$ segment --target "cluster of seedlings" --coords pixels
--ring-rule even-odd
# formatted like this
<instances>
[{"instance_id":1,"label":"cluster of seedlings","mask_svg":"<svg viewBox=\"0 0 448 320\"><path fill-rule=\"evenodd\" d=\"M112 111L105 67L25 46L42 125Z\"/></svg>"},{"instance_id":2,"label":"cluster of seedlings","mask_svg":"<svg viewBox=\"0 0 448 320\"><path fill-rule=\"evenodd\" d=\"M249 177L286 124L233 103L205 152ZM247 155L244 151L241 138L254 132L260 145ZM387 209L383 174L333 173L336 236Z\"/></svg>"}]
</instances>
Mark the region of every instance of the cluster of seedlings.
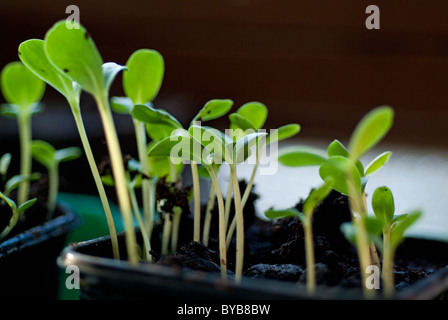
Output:
<instances>
[{"instance_id":1,"label":"cluster of seedlings","mask_svg":"<svg viewBox=\"0 0 448 320\"><path fill-rule=\"evenodd\" d=\"M151 262L154 258L152 246L156 236L160 241L160 255L177 252L182 218L189 210L189 200L193 201L192 241L208 246L210 238L210 228L213 218L218 220L218 247L221 276L224 281L228 279L228 251L235 233L235 253L234 280L239 284L243 275L245 239L244 211L253 187L263 149L274 143L295 136L300 130L299 124L289 124L267 133L264 127L268 114L267 106L259 102L248 102L232 113L233 101L226 99L208 100L186 128L172 115L153 104L161 86L164 74L164 60L157 51L145 49L135 51L124 66L111 62L105 63L86 29L80 25L72 29L66 28L65 20L55 24L47 33L44 40L33 39L23 42L18 49L21 62L12 62L2 71L2 91L9 105L3 108L3 115L12 115L18 118L22 156L21 173L5 183L6 189L0 196L12 209L11 222L0 236L4 236L16 223L19 215L36 201L27 199L29 181L37 177L30 170L31 155L48 169L49 180L48 205L50 217L54 210L58 181L58 163L80 157L81 151L76 148L57 150L44 141L31 141L30 116L40 110L40 101L46 83L64 95L73 114L84 150L106 215L111 238L113 258L120 259L117 235L104 185L115 187L120 211L124 222L127 260L134 265L142 261ZM382 258L382 272L386 294L392 297L394 288L393 281L394 254L406 230L420 216L419 212L394 217L393 193L386 187L377 188L372 199L374 215L368 214L365 189L369 176L386 164L392 153L386 152L381 154L365 167L359 159L381 140L393 125L393 109L379 106L364 117L354 131L347 149L339 140L332 141L326 152L298 146L290 147L279 151L279 161L286 166L318 166L323 183L311 192L301 210L294 208L266 211L266 217L275 220L293 216L300 219L304 228L307 270L307 284L309 292L313 293L316 287L313 239L313 212L333 189L349 197L353 222L343 224L341 228L347 238L356 246L361 270L372 264L380 266L378 247ZM80 95L83 90L93 96L100 114L110 158L110 171L100 174L83 124L80 105ZM137 157L124 160L112 116L112 111L130 115L135 131ZM252 156L255 160L252 174L243 191L239 188L238 167ZM205 213L201 214L200 177L211 180ZM108 97L111 85L118 73L122 73L124 97ZM228 114L229 129L224 132L202 124L220 118ZM218 178L222 165L229 165L230 173L227 190L223 193ZM182 182L183 172L188 165L191 170L192 188L186 192ZM9 154L2 157L0 169L4 178L10 158ZM13 187L18 187L17 205L7 196ZM142 245L138 247L134 220L137 224L142 238ZM175 196L178 190L184 191L182 200ZM162 225L160 234L155 233L157 223ZM212 214L217 203L217 218Z\"/></svg>"}]
</instances>

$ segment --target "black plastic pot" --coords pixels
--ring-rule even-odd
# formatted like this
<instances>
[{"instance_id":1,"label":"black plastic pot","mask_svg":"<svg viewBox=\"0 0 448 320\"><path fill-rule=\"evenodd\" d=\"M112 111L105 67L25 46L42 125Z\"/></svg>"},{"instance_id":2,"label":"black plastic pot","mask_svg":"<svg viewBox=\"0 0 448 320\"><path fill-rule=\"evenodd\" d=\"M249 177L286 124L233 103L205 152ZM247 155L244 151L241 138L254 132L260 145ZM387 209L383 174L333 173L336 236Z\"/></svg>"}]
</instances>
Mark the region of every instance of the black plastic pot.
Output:
<instances>
[{"instance_id":1,"label":"black plastic pot","mask_svg":"<svg viewBox=\"0 0 448 320\"><path fill-rule=\"evenodd\" d=\"M58 295L59 276L60 272L56 263L57 258L66 244L65 240L67 234L81 223L81 219L73 212L69 208L58 206L62 214L44 224L32 228L0 243L0 296L5 299L57 299Z\"/></svg>"},{"instance_id":2,"label":"black plastic pot","mask_svg":"<svg viewBox=\"0 0 448 320\"><path fill-rule=\"evenodd\" d=\"M189 300L193 299L216 300L265 300L316 299L359 299L363 296L359 290L350 290L337 287L318 287L315 295L311 296L307 295L305 288L294 283L274 280L243 278L242 283L237 285L232 281L225 282L220 279L220 275L178 268L172 268L153 264L143 263L136 266L130 266L127 262L93 255L99 249L111 250L109 236L73 244L65 248L58 260L58 264L64 268L70 265L76 265L80 271L80 299L162 299L167 298ZM448 288L448 259L445 266L437 270L429 277L418 281L412 285L398 292L395 299L432 299L447 298ZM448 243L430 240L418 239L407 239L401 250L404 255L409 254L416 261L422 258L431 258L429 252L437 251L443 254L445 260L448 249Z\"/></svg>"}]
</instances>

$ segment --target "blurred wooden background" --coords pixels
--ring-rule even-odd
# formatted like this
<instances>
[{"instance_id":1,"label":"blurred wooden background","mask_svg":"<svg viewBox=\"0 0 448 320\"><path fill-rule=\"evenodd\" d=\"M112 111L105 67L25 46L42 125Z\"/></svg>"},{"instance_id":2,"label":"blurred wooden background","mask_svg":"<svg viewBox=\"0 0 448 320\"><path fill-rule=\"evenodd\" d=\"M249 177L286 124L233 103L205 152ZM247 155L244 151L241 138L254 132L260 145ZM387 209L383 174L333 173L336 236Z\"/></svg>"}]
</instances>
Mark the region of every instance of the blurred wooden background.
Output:
<instances>
[{"instance_id":1,"label":"blurred wooden background","mask_svg":"<svg viewBox=\"0 0 448 320\"><path fill-rule=\"evenodd\" d=\"M164 56L166 67L164 82L156 102L157 107L167 109L186 124L208 99L229 98L235 100L235 108L248 101L257 100L268 105L270 113L266 129L296 121L303 126L298 139L317 138L346 140L361 116L376 105L389 104L396 109L395 125L386 140L403 144L446 147L448 140L446 125L448 121L448 2L444 0L400 0L374 1L380 9L381 30L367 30L365 8L374 2L357 0L285 1L250 0L178 1L119 0L100 1L0 0L0 67L17 58L17 47L24 40L44 37L46 31L57 21L68 17L64 9L73 3L80 8L81 23L88 29L105 60L124 64L131 53L140 48L156 49ZM33 124L34 137L44 139L60 147L79 142L71 114L63 98L49 87L44 98L48 110L35 118ZM102 139L102 128L90 96L84 95L82 108L88 130L97 154L107 153ZM14 120L0 119L0 152L17 151L17 130ZM134 152L131 123L127 117L117 117L118 132L122 135L124 152ZM112 88L111 95L122 95L120 76ZM69 169L68 176L80 171ZM226 126L222 121L217 126Z\"/></svg>"},{"instance_id":2,"label":"blurred wooden background","mask_svg":"<svg viewBox=\"0 0 448 320\"><path fill-rule=\"evenodd\" d=\"M0 67L17 58L17 47L21 41L31 38L43 38L46 31L58 20L66 18L65 7L75 3L80 9L81 23L89 29L105 61L114 61L124 64L131 53L138 48L152 48L161 52L166 61L166 76L156 106L165 108L187 122L205 101L214 98L231 98L237 106L252 100L264 102L270 109L269 128L288 122L298 122L303 126L302 137L347 137L360 117L368 110L380 104L389 104L397 110L396 124L388 139L410 143L446 145L448 138L445 129L448 118L447 102L448 74L448 2L444 0L404 0L374 1L381 11L381 30L367 30L365 26L365 9L372 1L268 1L264 0L164 1L130 0L126 1L51 1L1 0L0 5ZM49 108L64 101L52 89L48 89L45 98ZM112 95L122 95L121 80L114 84ZM86 97L85 111L95 110Z\"/></svg>"}]
</instances>

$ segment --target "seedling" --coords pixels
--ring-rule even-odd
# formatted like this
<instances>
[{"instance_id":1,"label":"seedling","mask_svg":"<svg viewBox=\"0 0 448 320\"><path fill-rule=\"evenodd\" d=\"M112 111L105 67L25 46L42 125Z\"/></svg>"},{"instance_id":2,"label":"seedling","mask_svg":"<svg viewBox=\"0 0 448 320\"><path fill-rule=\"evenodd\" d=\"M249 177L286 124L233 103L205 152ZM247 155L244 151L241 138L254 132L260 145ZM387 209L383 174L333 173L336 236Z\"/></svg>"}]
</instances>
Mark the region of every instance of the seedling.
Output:
<instances>
[{"instance_id":1,"label":"seedling","mask_svg":"<svg viewBox=\"0 0 448 320\"><path fill-rule=\"evenodd\" d=\"M188 135L190 130L186 131L182 126L178 120L167 112L161 109L156 109L146 105L136 105L133 110L133 117L146 123L151 130L147 131L153 140L161 142L165 140L171 140L171 135L176 142L179 137L175 134L171 134L177 130L182 131ZM215 99L207 102L204 106L193 119L190 124L190 128L199 121L203 122L216 119L224 115L229 111L233 104L232 100L222 99ZM184 159L191 164L193 185L194 205L194 221L193 240L199 242L200 240L200 227L201 223L200 214L200 198L199 175L197 164L195 160ZM173 168L170 173L176 174L177 171L173 161L171 161ZM171 145L165 141L163 144ZM169 152L165 156L170 157ZM173 177L170 178L173 182ZM200 154L198 158L200 159Z\"/></svg>"},{"instance_id":2,"label":"seedling","mask_svg":"<svg viewBox=\"0 0 448 320\"><path fill-rule=\"evenodd\" d=\"M319 173L323 180L334 179L333 189L349 196L349 199L357 234L357 247L361 270L366 270L367 266L373 263L379 266L379 260L374 243L369 243L364 220L359 218L367 215L367 210L365 196L365 188L369 175L381 168L390 158L391 152L383 153L376 157L365 169L359 159L378 143L387 133L393 124L393 109L385 106L376 108L367 114L358 124L351 136L348 150L338 140L332 141L327 150L327 155L308 147L293 147L283 150L278 158L281 163L288 166L303 166L316 165L320 166ZM366 295L371 296L374 292L364 287ZM363 278L367 276L362 272Z\"/></svg>"},{"instance_id":3,"label":"seedling","mask_svg":"<svg viewBox=\"0 0 448 320\"><path fill-rule=\"evenodd\" d=\"M81 150L77 147L71 147L57 150L47 142L39 140L34 140L31 144L31 150L33 158L48 169L49 184L47 206L48 210L47 215L47 220L50 220L54 214L56 207L57 196L59 191L59 163L75 160L81 156Z\"/></svg>"},{"instance_id":4,"label":"seedling","mask_svg":"<svg viewBox=\"0 0 448 320\"><path fill-rule=\"evenodd\" d=\"M95 99L102 122L111 161L117 196L125 228L128 259L131 264L137 264L138 258L135 244L136 237L133 225L132 212L129 193L127 187L124 165L123 165L120 146L109 102L109 89L116 75L126 67L113 63L104 63L90 35L84 27L79 25L72 29L67 29L65 21L59 21L47 33L45 37L45 51L48 58L55 68L67 76L70 80L78 83L82 89L91 94Z\"/></svg>"},{"instance_id":5,"label":"seedling","mask_svg":"<svg viewBox=\"0 0 448 320\"><path fill-rule=\"evenodd\" d=\"M18 123L20 146L20 176L27 176L31 174L32 162L30 149L30 145L32 138L31 117L42 110L42 105L39 103L45 91L45 83L42 81L31 72L21 62L11 62L4 67L1 74L1 87L4 97L8 104L2 106L1 112L3 116L16 118ZM27 201L29 192L29 181L25 180L20 184L17 199L19 206Z\"/></svg>"},{"instance_id":6,"label":"seedling","mask_svg":"<svg viewBox=\"0 0 448 320\"><path fill-rule=\"evenodd\" d=\"M229 115L230 124L230 128L232 131L232 135L238 139L248 133L262 130L267 118L268 110L266 106L259 102L249 102L240 107L236 112ZM288 124L272 131L262 142L259 146L257 145L255 164L248 183L242 198L242 208L244 209L246 203L250 195L256 174L258 169L263 148L268 146L273 143L277 143L280 141L290 138L299 133L300 129L300 125L296 124ZM227 235L227 246L229 248L236 225L236 216L234 216ZM229 187L227 191L226 207L226 226L229 219L230 205L230 201L227 201L229 199L232 192L232 183L229 183Z\"/></svg>"},{"instance_id":7,"label":"seedling","mask_svg":"<svg viewBox=\"0 0 448 320\"><path fill-rule=\"evenodd\" d=\"M161 85L164 73L164 63L163 58L157 51L146 49L140 49L133 53L129 58L126 64L127 68L123 75L123 87L126 97L113 97L111 101L112 108L117 112L130 114L132 117L132 111L135 105L139 104L144 105L150 105L157 95ZM155 207L154 198L155 191L154 189L155 183L154 179L150 176L150 170L147 153L147 140L146 136L145 123L133 117L133 121L138 151L138 155L142 170L142 191L143 209L147 231L151 236L154 219L154 211ZM153 130L149 127L148 130Z\"/></svg>"},{"instance_id":8,"label":"seedling","mask_svg":"<svg viewBox=\"0 0 448 320\"><path fill-rule=\"evenodd\" d=\"M376 189L372 198L372 207L375 215L380 224L383 236L382 255L383 259L382 268L382 278L385 298L391 298L394 294L395 289L394 272L394 258L396 250L404 239L404 234L407 229L419 219L421 215L421 211L416 211L409 214L397 215L394 216L395 211L394 200L392 193L388 187L383 186Z\"/></svg>"},{"instance_id":9,"label":"seedling","mask_svg":"<svg viewBox=\"0 0 448 320\"><path fill-rule=\"evenodd\" d=\"M308 293L313 294L315 291L316 286L315 265L315 261L313 239L312 217L316 207L321 202L327 197L331 190L334 181L332 179L328 179L323 185L318 188L313 190L305 201L303 207L303 213L294 208L283 210L276 210L270 209L264 213L269 219L279 219L289 217L297 217L301 220L305 233L305 245L307 272L307 287Z\"/></svg>"},{"instance_id":10,"label":"seedling","mask_svg":"<svg viewBox=\"0 0 448 320\"><path fill-rule=\"evenodd\" d=\"M49 60L45 51L45 41L36 39L32 39L24 42L19 46L19 56L23 63L37 76L62 94L66 99L71 109L87 160L89 164L105 214L109 230L111 236L112 248L114 258L119 259L118 241L115 226L107 197L93 154L87 135L82 118L80 106L80 101L81 87L77 83L66 77L65 73L56 68Z\"/></svg>"},{"instance_id":11,"label":"seedling","mask_svg":"<svg viewBox=\"0 0 448 320\"><path fill-rule=\"evenodd\" d=\"M32 206L37 200L37 198L33 198L18 206L17 205L15 201L5 195L1 192L0 193L0 198L7 203L10 208L12 209L12 215L8 224L3 230L0 234L0 240L7 236L16 225L19 219L21 213L22 213Z\"/></svg>"}]
</instances>

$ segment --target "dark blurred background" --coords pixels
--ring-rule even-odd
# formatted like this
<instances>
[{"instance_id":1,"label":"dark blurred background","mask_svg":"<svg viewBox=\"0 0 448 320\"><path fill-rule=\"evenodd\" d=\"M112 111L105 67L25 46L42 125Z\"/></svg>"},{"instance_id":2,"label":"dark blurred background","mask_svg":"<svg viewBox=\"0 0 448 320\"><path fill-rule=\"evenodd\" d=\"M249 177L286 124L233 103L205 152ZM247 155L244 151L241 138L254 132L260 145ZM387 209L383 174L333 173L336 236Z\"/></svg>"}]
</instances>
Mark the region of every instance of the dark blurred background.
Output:
<instances>
[{"instance_id":1,"label":"dark blurred background","mask_svg":"<svg viewBox=\"0 0 448 320\"><path fill-rule=\"evenodd\" d=\"M303 125L299 139L320 138L347 138L362 115L375 106L387 103L396 109L395 124L386 141L405 144L446 147L448 140L446 131L448 87L448 6L447 0L331 1L267 1L263 0L165 1L132 0L124 1L36 1L0 0L0 67L17 58L17 47L24 40L44 37L46 31L57 21L68 17L64 9L73 3L80 8L80 21L90 32L105 61L113 61L123 64L136 49L145 48L158 50L164 57L166 66L165 78L155 105L171 112L186 124L208 99L227 98L235 100L235 109L245 102L256 100L265 103L270 111L267 129L295 121ZM79 144L77 133L69 109L62 96L48 86L44 99L48 109L33 119L34 138L47 140L59 148ZM102 129L94 104L88 95L83 95L82 113L98 159L107 151L102 136ZM14 120L0 119L0 153L11 151L18 157L17 128ZM123 152L136 154L131 123L127 116L117 116L117 125L122 141ZM367 30L365 9L372 3L380 8L380 30ZM81 159L71 164L65 164L65 179L79 179L80 168L88 169L85 159ZM112 88L111 95L123 95L120 76ZM95 190L87 175L84 191Z\"/></svg>"}]
</instances>

